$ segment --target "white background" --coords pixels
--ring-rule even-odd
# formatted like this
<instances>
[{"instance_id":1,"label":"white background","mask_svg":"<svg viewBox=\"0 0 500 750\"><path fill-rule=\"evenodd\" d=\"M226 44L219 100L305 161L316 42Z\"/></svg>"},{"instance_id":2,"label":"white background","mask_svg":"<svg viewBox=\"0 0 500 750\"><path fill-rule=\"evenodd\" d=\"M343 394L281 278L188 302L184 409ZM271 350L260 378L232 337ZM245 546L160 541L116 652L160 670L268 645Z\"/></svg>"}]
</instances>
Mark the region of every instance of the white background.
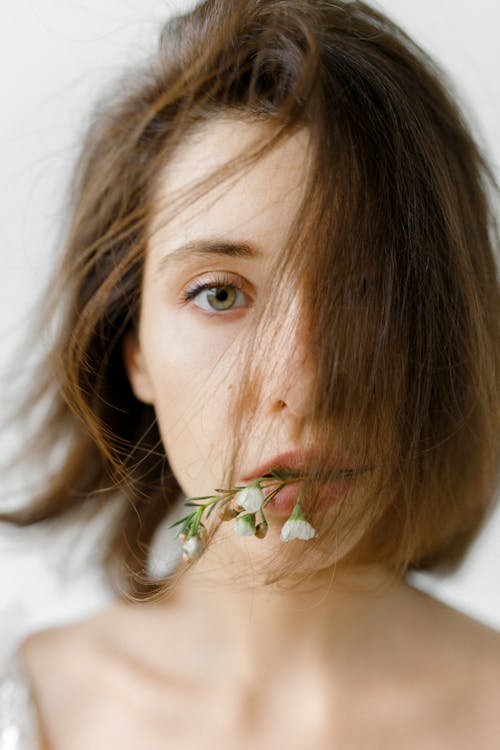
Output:
<instances>
[{"instance_id":1,"label":"white background","mask_svg":"<svg viewBox=\"0 0 500 750\"><path fill-rule=\"evenodd\" d=\"M2 273L2 292L0 296L0 388L18 373L7 365L11 352L32 320L32 307L50 267L61 222L61 206L66 183L92 105L100 91L125 67L138 61L154 49L161 21L171 10L184 10L194 3L183 0L19 0L4 7L0 29L0 67L1 99L0 138L0 203L2 214L0 225L0 257ZM402 24L448 71L469 118L496 171L500 175L500 104L498 92L500 6L496 0L420 0L385 0L379 6ZM459 608L500 629L500 511L492 518L457 575L440 581L428 576L418 576L416 583ZM56 575L50 565L47 541L21 553L16 534L6 530L0 535L0 603L20 612L28 599L32 612L37 610L38 617L50 598L57 599ZM84 584L67 606L83 610Z\"/></svg>"}]
</instances>

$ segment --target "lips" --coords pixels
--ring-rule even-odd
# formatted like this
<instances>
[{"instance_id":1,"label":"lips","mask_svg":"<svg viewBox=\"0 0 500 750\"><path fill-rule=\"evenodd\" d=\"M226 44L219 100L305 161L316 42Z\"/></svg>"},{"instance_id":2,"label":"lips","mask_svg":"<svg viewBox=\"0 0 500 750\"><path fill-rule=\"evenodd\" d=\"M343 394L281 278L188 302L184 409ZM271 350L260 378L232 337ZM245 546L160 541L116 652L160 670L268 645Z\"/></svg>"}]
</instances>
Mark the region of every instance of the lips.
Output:
<instances>
[{"instance_id":1,"label":"lips","mask_svg":"<svg viewBox=\"0 0 500 750\"><path fill-rule=\"evenodd\" d=\"M290 470L292 472L302 473L307 473L313 465L317 467L323 465L331 471L339 472L340 476L350 477L368 470L368 467L355 467L355 462L345 459L328 457L323 459L316 453L309 451L294 450L277 455L268 461L255 468L254 470L242 478L241 482L245 484L253 480L264 476L273 470L280 471Z\"/></svg>"},{"instance_id":2,"label":"lips","mask_svg":"<svg viewBox=\"0 0 500 750\"><path fill-rule=\"evenodd\" d=\"M304 451L296 450L277 455L254 469L242 479L241 484L246 484L255 479L266 476L273 470L290 472L290 475L297 474L297 481L292 481L286 484L273 498L266 506L266 511L279 516L288 517L292 511L303 486L302 475L306 475L313 467L325 466L325 482L319 489L317 509L325 509L335 504L343 499L355 484L358 476L372 468L367 466L357 466L355 461L330 456L327 458L311 451ZM273 490L273 485L262 487L266 498Z\"/></svg>"}]
</instances>

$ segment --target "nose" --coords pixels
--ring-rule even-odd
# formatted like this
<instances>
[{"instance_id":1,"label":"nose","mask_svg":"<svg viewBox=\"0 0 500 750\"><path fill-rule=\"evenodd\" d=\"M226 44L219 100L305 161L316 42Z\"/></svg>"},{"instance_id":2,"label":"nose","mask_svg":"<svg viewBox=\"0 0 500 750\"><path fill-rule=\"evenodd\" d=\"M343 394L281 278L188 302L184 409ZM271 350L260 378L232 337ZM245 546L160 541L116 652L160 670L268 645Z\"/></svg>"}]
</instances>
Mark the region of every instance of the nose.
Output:
<instances>
[{"instance_id":1,"label":"nose","mask_svg":"<svg viewBox=\"0 0 500 750\"><path fill-rule=\"evenodd\" d=\"M298 305L288 318L280 333L272 381L270 400L271 407L273 412L282 412L301 419L309 416L312 410L315 371L310 343L310 327L301 311Z\"/></svg>"}]
</instances>

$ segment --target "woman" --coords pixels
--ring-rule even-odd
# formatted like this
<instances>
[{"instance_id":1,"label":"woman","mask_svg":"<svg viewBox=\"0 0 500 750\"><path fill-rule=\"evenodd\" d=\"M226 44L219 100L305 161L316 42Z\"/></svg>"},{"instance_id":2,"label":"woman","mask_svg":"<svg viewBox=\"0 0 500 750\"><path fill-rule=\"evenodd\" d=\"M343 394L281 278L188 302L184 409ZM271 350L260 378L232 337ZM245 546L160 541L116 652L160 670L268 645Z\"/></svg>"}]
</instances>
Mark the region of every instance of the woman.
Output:
<instances>
[{"instance_id":1,"label":"woman","mask_svg":"<svg viewBox=\"0 0 500 750\"><path fill-rule=\"evenodd\" d=\"M47 748L225 747L360 748L492 748L498 745L497 707L500 699L500 635L411 587L404 578L410 570L455 570L493 505L498 454L498 299L487 192L491 177L474 142L425 54L385 17L362 3L263 0L259 3L209 0L166 26L155 65L127 83L97 116L85 142L74 183L72 220L48 315L60 321L55 343L28 405L51 404L35 443L43 453L62 443L66 452L38 498L8 519L25 526L78 509L103 513L113 498L118 510L104 559L119 596L109 608L83 622L34 634L24 642L20 655L38 717L40 743ZM150 576L149 561L154 535L177 512L179 563L163 581Z\"/></svg>"}]
</instances>

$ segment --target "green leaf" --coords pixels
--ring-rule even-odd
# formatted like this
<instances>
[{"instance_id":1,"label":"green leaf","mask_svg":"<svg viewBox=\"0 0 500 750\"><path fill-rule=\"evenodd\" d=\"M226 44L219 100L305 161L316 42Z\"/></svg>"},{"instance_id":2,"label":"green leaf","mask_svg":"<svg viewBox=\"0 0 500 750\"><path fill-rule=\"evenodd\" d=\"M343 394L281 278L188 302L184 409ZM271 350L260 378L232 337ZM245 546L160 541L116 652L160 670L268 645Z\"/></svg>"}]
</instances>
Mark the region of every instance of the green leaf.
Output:
<instances>
[{"instance_id":1,"label":"green leaf","mask_svg":"<svg viewBox=\"0 0 500 750\"><path fill-rule=\"evenodd\" d=\"M185 505L193 501L202 500L207 500L214 499L215 496L211 495L209 496L203 496L188 498L187 497L184 503Z\"/></svg>"},{"instance_id":2,"label":"green leaf","mask_svg":"<svg viewBox=\"0 0 500 750\"><path fill-rule=\"evenodd\" d=\"M215 508L217 504L218 503L214 503L209 509L207 513L207 519L208 519Z\"/></svg>"},{"instance_id":3,"label":"green leaf","mask_svg":"<svg viewBox=\"0 0 500 750\"><path fill-rule=\"evenodd\" d=\"M168 528L172 528L189 520L190 519L192 514L191 514L188 516L184 517L181 519L169 525Z\"/></svg>"}]
</instances>

